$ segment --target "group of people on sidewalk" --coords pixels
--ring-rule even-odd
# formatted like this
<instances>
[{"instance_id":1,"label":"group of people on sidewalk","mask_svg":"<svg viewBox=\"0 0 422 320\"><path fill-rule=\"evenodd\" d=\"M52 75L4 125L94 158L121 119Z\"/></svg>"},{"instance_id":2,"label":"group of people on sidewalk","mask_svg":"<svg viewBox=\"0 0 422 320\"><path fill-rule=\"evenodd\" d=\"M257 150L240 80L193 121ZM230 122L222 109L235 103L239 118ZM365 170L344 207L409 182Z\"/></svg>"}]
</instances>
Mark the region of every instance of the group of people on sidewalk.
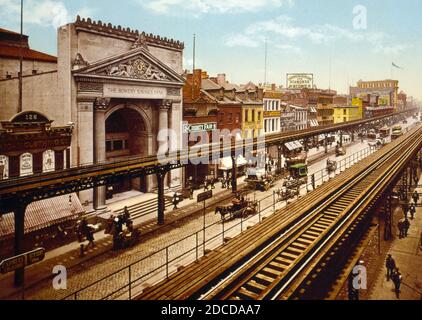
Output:
<instances>
[{"instance_id":1,"label":"group of people on sidewalk","mask_svg":"<svg viewBox=\"0 0 422 320\"><path fill-rule=\"evenodd\" d=\"M405 213L405 217L399 220L398 224L399 234L399 238L404 238L408 236L408 231L410 227L410 222L408 216L409 213L410 215L410 219L413 220L415 216L416 210L416 206L418 203L420 196L416 190L415 190L413 194L412 195L413 203L411 203L409 207L404 209Z\"/></svg>"},{"instance_id":2,"label":"group of people on sidewalk","mask_svg":"<svg viewBox=\"0 0 422 320\"><path fill-rule=\"evenodd\" d=\"M395 289L396 296L399 300L400 294L400 288L402 281L402 276L399 270L396 265L396 263L391 254L388 254L386 261L387 275L387 281L390 281L390 279L393 281Z\"/></svg>"}]
</instances>

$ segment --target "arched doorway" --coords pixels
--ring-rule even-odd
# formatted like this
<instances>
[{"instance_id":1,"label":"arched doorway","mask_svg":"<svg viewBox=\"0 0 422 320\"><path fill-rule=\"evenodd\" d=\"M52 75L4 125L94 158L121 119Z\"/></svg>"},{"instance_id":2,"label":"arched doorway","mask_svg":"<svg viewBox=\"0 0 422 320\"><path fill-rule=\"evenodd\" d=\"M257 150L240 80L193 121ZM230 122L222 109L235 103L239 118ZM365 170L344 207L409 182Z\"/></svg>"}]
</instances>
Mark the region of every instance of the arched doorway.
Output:
<instances>
[{"instance_id":1,"label":"arched doorway","mask_svg":"<svg viewBox=\"0 0 422 320\"><path fill-rule=\"evenodd\" d=\"M121 160L130 156L146 156L148 153L148 129L145 120L136 106L130 107L116 107L111 112L106 119L105 127L106 135L106 157L108 161ZM127 178L116 183L110 189L110 185L107 189L107 199L109 199L115 194L135 190L143 192L147 192L147 186L146 177L140 178Z\"/></svg>"}]
</instances>

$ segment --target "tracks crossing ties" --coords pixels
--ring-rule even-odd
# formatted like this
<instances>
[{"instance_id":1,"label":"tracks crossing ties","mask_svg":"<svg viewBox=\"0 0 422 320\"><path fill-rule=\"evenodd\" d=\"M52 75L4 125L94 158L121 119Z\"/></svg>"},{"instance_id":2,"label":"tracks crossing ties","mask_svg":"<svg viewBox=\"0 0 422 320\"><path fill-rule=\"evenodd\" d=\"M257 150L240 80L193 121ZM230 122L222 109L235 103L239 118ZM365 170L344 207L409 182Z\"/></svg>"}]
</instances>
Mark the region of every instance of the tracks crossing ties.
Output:
<instances>
[{"instance_id":1,"label":"tracks crossing ties","mask_svg":"<svg viewBox=\"0 0 422 320\"><path fill-rule=\"evenodd\" d=\"M182 271L172 275L168 281L145 290L137 299L219 299L242 300L285 299L294 297L303 284L315 270L319 263L342 239L362 219L365 208L374 201L379 193L403 168L408 160L420 150L422 143L422 127L418 126L407 134L351 168L342 174L296 202L282 209L259 225L203 258L196 264L190 265Z\"/></svg>"}]
</instances>

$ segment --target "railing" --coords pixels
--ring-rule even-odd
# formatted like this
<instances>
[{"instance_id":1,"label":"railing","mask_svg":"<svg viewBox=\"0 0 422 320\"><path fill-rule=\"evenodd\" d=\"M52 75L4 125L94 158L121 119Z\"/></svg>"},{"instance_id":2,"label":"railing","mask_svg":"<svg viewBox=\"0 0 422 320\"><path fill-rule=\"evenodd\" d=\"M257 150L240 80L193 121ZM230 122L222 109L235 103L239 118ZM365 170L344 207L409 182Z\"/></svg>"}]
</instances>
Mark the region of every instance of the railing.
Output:
<instances>
[{"instance_id":1,"label":"railing","mask_svg":"<svg viewBox=\"0 0 422 320\"><path fill-rule=\"evenodd\" d=\"M289 199L281 200L273 190L273 193L259 200L257 214L246 218L241 217L239 221L218 221L208 225L204 225L203 229L189 235L131 264L116 271L109 275L90 284L63 298L67 300L87 300L94 299L98 300L115 299L131 299L142 292L147 282L151 285L166 279L178 270L178 266L184 266L198 260L206 254L207 250L215 249L225 243L228 237L232 237L243 233L249 227L246 225L261 223L264 218L274 213L288 204ZM377 149L368 147L337 162L337 169L330 174L325 168L312 174L313 178L305 184L299 187L299 195L301 196L318 187L330 179L373 153Z\"/></svg>"}]
</instances>

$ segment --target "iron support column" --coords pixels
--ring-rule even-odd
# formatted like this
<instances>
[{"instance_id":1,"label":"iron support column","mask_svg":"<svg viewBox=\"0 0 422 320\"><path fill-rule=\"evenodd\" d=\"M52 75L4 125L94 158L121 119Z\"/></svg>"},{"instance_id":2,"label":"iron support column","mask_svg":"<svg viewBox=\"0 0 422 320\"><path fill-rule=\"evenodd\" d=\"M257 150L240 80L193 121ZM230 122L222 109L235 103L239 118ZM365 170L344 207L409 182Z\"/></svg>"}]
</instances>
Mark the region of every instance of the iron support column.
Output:
<instances>
[{"instance_id":1,"label":"iron support column","mask_svg":"<svg viewBox=\"0 0 422 320\"><path fill-rule=\"evenodd\" d=\"M24 220L27 204L23 203L19 203L14 211L15 234L14 237L14 255L21 255L24 251ZM16 287L22 286L24 282L24 268L20 268L15 271L14 279L14 283Z\"/></svg>"},{"instance_id":2,"label":"iron support column","mask_svg":"<svg viewBox=\"0 0 422 320\"><path fill-rule=\"evenodd\" d=\"M163 171L156 174L157 178L158 196L157 201L158 199L158 225L163 225L165 221L164 213L165 209L164 187L164 180L166 175L166 171Z\"/></svg>"}]
</instances>

